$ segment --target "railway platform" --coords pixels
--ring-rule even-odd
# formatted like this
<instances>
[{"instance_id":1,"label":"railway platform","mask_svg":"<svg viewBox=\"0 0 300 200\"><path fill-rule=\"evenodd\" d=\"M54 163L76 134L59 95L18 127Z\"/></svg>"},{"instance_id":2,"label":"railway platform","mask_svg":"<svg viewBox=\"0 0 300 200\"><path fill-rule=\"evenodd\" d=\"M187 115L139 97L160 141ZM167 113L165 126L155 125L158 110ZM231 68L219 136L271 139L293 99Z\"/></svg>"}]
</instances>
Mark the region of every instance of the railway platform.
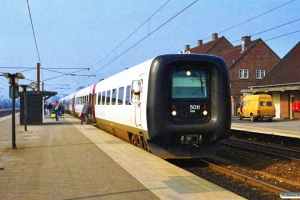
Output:
<instances>
[{"instance_id":1,"label":"railway platform","mask_svg":"<svg viewBox=\"0 0 300 200\"><path fill-rule=\"evenodd\" d=\"M16 149L12 149L12 130L10 117L0 117L0 199L127 199L232 199L244 199L235 194L198 177L136 147L90 125L81 125L79 120L69 115L62 116L58 122L46 115L42 125L27 125L27 131L24 131L24 126L18 123L18 117L16 114Z\"/></svg>"},{"instance_id":2,"label":"railway platform","mask_svg":"<svg viewBox=\"0 0 300 200\"><path fill-rule=\"evenodd\" d=\"M232 122L231 129L233 130L237 130L247 132L261 133L266 134L280 136L296 138L300 138L300 120L279 119L275 119L274 118L272 122L264 121L257 121L253 122L249 119L238 120L237 116L232 118Z\"/></svg>"}]
</instances>

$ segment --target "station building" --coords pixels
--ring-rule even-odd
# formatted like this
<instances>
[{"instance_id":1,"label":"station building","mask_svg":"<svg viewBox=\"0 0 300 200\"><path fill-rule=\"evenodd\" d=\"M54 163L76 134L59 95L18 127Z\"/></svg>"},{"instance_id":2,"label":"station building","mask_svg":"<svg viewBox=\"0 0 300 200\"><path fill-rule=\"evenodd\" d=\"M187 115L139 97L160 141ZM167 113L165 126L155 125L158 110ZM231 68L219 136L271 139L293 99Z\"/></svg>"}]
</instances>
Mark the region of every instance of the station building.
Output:
<instances>
[{"instance_id":1,"label":"station building","mask_svg":"<svg viewBox=\"0 0 300 200\"><path fill-rule=\"evenodd\" d=\"M299 57L300 53L300 42L298 42L282 59L265 77L256 83L240 91L245 94L254 94L265 93L270 94L273 98L276 109L276 118L296 119L300 119L300 61Z\"/></svg>"}]
</instances>

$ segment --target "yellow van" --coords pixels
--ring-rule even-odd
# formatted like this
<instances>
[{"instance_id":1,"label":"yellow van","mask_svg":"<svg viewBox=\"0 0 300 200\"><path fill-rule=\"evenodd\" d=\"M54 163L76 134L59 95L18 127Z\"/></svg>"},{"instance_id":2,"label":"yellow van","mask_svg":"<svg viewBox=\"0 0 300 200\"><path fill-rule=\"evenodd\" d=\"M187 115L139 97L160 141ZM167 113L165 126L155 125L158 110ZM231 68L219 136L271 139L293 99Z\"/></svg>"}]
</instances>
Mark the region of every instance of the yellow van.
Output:
<instances>
[{"instance_id":1,"label":"yellow van","mask_svg":"<svg viewBox=\"0 0 300 200\"><path fill-rule=\"evenodd\" d=\"M271 96L269 95L263 94L259 94L257 95L249 95L245 96L241 105L237 110L238 115L238 119L241 120L244 118L250 118L252 122L253 121L257 121L259 118L260 120L267 119L268 121L272 121L275 116L276 112L275 106Z\"/></svg>"}]
</instances>

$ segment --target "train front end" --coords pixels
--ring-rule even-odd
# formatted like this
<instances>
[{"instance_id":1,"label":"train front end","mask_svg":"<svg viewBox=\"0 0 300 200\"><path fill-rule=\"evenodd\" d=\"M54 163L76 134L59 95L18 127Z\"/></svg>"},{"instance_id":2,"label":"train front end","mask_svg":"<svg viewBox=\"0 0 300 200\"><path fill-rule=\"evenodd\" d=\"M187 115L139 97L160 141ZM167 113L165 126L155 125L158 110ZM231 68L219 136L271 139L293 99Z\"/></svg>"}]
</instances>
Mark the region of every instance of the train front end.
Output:
<instances>
[{"instance_id":1,"label":"train front end","mask_svg":"<svg viewBox=\"0 0 300 200\"><path fill-rule=\"evenodd\" d=\"M193 54L179 54L177 55L165 55L155 58L152 63L149 77L147 111L147 120L149 139L148 144L152 153L163 158L191 158L206 157L214 155L216 151L218 143L221 139L228 138L230 133L231 119L231 112L230 93L228 73L226 65L222 59L216 56Z\"/></svg>"}]
</instances>

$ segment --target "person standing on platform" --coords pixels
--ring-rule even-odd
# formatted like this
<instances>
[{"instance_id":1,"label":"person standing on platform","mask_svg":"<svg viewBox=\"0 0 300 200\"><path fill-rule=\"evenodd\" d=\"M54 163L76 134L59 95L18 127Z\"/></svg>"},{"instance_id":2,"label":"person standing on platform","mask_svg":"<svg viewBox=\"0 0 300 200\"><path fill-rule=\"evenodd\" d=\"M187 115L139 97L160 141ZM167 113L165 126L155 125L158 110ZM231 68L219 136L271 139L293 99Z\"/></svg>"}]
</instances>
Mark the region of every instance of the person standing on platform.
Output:
<instances>
[{"instance_id":1,"label":"person standing on platform","mask_svg":"<svg viewBox=\"0 0 300 200\"><path fill-rule=\"evenodd\" d=\"M84 119L86 118L86 124L90 123L89 122L90 107L89 101L87 101L84 105L82 111L81 125L82 124L83 124Z\"/></svg>"},{"instance_id":2,"label":"person standing on platform","mask_svg":"<svg viewBox=\"0 0 300 200\"><path fill-rule=\"evenodd\" d=\"M58 100L56 100L55 104L53 106L55 114L56 121L59 121L60 109L60 103L59 105Z\"/></svg>"},{"instance_id":3,"label":"person standing on platform","mask_svg":"<svg viewBox=\"0 0 300 200\"><path fill-rule=\"evenodd\" d=\"M51 116L53 107L51 102L50 102L47 107L49 116Z\"/></svg>"},{"instance_id":4,"label":"person standing on platform","mask_svg":"<svg viewBox=\"0 0 300 200\"><path fill-rule=\"evenodd\" d=\"M60 116L64 115L64 107L61 101L60 106Z\"/></svg>"}]
</instances>

